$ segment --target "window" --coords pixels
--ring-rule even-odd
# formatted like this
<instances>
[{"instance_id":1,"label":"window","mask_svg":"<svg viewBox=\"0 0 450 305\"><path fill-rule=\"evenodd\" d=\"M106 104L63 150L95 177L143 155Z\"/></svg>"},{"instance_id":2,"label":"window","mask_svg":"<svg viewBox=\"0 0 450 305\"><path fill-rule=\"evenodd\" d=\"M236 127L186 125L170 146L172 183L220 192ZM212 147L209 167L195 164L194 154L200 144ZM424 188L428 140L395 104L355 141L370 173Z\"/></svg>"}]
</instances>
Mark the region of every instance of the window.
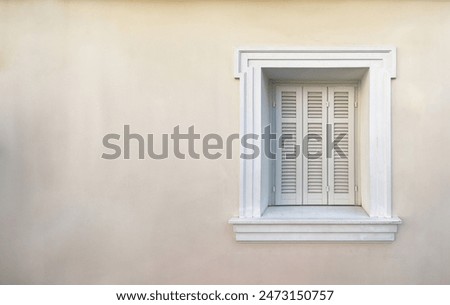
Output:
<instances>
[{"instance_id":1,"label":"window","mask_svg":"<svg viewBox=\"0 0 450 305\"><path fill-rule=\"evenodd\" d=\"M236 76L241 82L241 135L253 133L260 137L252 143L262 149L261 137L265 126L273 126L279 136L283 135L283 145L277 149L276 159L269 158L263 154L254 159L242 159L240 165L241 169L239 215L230 219L238 241L255 242L320 241L393 241L401 220L392 214L391 189L390 115L391 91L391 79L396 77L396 53L394 48L314 48L272 49L262 48L258 49L238 49L237 54ZM306 150L307 154L298 154L297 146Z\"/></svg>"},{"instance_id":2,"label":"window","mask_svg":"<svg viewBox=\"0 0 450 305\"><path fill-rule=\"evenodd\" d=\"M275 173L276 194L275 205L356 205L355 194L357 188L355 182L354 129L355 86L325 86L321 85L293 86L275 86L275 121L277 138L282 140L282 147L277 157Z\"/></svg>"}]
</instances>

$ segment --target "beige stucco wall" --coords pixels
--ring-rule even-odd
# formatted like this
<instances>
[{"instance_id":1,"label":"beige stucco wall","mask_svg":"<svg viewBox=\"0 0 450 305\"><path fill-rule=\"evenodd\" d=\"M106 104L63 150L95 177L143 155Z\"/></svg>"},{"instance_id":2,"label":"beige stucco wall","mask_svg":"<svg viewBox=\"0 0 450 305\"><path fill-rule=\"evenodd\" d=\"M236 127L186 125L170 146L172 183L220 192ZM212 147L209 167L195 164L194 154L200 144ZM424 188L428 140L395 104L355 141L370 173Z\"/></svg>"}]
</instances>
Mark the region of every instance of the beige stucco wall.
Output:
<instances>
[{"instance_id":1,"label":"beige stucco wall","mask_svg":"<svg viewBox=\"0 0 450 305\"><path fill-rule=\"evenodd\" d=\"M317 1L313 3L290 1L83 1L0 1L0 283L35 283L234 284L333 283L450 283L450 165L446 154L450 149L449 115L450 111L450 3L443 1ZM393 82L393 193L394 213L405 220L393 244L236 244L228 218L238 214L239 184L239 158L236 144L234 159L205 160L121 160L109 161L101 159L103 135L113 132L123 134L123 124L130 124L132 131L143 133L169 133L177 124L185 131L191 124L202 134L216 132L224 136L239 131L239 83L233 77L234 49L239 46L266 46L286 46L395 45L398 49L398 77Z\"/></svg>"}]
</instances>

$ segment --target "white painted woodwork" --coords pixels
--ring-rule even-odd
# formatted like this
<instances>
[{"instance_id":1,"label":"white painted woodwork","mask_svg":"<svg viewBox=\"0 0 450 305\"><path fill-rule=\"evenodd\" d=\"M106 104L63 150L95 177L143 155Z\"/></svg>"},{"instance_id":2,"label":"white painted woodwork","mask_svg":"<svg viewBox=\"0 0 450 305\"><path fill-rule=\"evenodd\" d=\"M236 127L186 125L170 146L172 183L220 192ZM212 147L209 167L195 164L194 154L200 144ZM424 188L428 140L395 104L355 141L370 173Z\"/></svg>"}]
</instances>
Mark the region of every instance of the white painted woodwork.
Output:
<instances>
[{"instance_id":1,"label":"white painted woodwork","mask_svg":"<svg viewBox=\"0 0 450 305\"><path fill-rule=\"evenodd\" d=\"M329 187L328 198L328 205L355 205L355 159L354 136L354 120L355 98L355 87L328 87L328 99L329 103L328 112L328 123L331 127L331 133L330 138L334 140L341 134L346 134L337 144L345 157L339 155L338 149L333 149L328 160L328 183Z\"/></svg>"},{"instance_id":2,"label":"white painted woodwork","mask_svg":"<svg viewBox=\"0 0 450 305\"><path fill-rule=\"evenodd\" d=\"M326 136L327 114L327 87L312 87L308 86L303 88L303 133L303 138L309 138L307 148L308 155L303 155L304 170L303 175L304 179L303 192L303 204L308 205L327 205L327 181Z\"/></svg>"},{"instance_id":3,"label":"white painted woodwork","mask_svg":"<svg viewBox=\"0 0 450 305\"><path fill-rule=\"evenodd\" d=\"M277 138L279 139L284 135L283 145L278 150L276 164L276 199L275 204L280 205L294 205L301 204L302 200L302 160L301 156L295 157L301 151L297 151L297 147L300 147L302 136L302 126L299 122L302 115L302 101L301 103L302 93L301 88L296 86L277 86L276 91L276 122Z\"/></svg>"}]
</instances>

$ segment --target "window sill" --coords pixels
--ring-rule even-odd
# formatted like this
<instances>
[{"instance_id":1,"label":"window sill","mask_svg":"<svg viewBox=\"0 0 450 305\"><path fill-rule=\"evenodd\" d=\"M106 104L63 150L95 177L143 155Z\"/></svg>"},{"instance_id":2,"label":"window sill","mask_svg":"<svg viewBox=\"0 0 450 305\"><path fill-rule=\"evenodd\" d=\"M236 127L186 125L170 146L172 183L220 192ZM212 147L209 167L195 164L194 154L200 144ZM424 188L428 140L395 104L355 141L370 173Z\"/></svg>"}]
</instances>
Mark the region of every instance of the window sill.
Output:
<instances>
[{"instance_id":1,"label":"window sill","mask_svg":"<svg viewBox=\"0 0 450 305\"><path fill-rule=\"evenodd\" d=\"M362 207L345 207L315 206L281 206L277 207L268 207L261 218L232 218L229 222L233 227L236 236L236 240L240 242L389 242L394 241L398 225L402 223L401 219L397 217L387 218L379 218L371 217L366 213Z\"/></svg>"}]
</instances>

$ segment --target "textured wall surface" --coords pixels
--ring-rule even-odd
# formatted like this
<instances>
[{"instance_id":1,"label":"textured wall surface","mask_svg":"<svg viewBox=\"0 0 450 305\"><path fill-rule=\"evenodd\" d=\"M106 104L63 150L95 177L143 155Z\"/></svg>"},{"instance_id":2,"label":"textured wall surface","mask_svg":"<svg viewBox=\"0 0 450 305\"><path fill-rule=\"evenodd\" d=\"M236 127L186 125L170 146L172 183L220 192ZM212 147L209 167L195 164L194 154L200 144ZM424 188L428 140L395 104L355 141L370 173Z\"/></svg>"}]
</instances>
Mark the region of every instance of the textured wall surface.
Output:
<instances>
[{"instance_id":1,"label":"textured wall surface","mask_svg":"<svg viewBox=\"0 0 450 305\"><path fill-rule=\"evenodd\" d=\"M450 110L450 1L317 1L313 3L292 1L83 1L0 1L0 283L218 284L381 283L450 283L450 187L450 162L446 155L450 148L449 114ZM395 242L390 244L236 244L228 219L239 212L239 164L237 143L233 159L167 160L102 160L102 137L108 133L123 133L123 125L129 124L132 131L147 134L170 133L177 124L184 132L191 124L202 134L215 132L225 136L239 131L239 83L233 77L234 51L237 46L345 46L349 45L395 45L398 49L398 77L393 82L393 212L404 220Z\"/></svg>"}]
</instances>

